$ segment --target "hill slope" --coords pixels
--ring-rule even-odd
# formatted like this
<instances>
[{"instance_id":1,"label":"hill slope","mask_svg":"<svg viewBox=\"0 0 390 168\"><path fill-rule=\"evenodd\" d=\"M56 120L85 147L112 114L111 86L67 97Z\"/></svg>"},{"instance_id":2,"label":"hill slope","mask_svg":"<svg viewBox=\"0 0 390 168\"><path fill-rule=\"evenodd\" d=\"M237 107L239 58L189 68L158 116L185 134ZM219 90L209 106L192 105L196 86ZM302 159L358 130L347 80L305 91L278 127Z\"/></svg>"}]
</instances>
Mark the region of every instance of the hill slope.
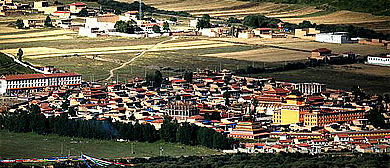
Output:
<instances>
[{"instance_id":1,"label":"hill slope","mask_svg":"<svg viewBox=\"0 0 390 168\"><path fill-rule=\"evenodd\" d=\"M23 74L34 73L34 71L18 64L19 63L15 63L11 58L7 56L3 53L0 53L0 75L17 74Z\"/></svg>"}]
</instances>

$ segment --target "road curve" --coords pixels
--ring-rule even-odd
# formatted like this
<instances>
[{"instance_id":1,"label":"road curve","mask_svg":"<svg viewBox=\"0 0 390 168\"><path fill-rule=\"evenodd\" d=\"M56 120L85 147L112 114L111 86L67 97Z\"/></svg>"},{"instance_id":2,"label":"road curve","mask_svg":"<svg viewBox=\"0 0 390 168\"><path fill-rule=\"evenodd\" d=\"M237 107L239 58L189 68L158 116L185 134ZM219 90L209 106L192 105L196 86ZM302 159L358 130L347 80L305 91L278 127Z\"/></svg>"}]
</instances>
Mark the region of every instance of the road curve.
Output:
<instances>
[{"instance_id":1,"label":"road curve","mask_svg":"<svg viewBox=\"0 0 390 168\"><path fill-rule=\"evenodd\" d=\"M126 66L132 62L136 59L144 55L148 50L152 49L157 46L172 40L176 39L176 37L172 37L171 39L160 42L154 45L149 48L144 50L139 54L135 57L124 63L120 66L110 70L109 73L110 73L109 77L104 80L109 81L114 75L114 71L122 68Z\"/></svg>"}]
</instances>

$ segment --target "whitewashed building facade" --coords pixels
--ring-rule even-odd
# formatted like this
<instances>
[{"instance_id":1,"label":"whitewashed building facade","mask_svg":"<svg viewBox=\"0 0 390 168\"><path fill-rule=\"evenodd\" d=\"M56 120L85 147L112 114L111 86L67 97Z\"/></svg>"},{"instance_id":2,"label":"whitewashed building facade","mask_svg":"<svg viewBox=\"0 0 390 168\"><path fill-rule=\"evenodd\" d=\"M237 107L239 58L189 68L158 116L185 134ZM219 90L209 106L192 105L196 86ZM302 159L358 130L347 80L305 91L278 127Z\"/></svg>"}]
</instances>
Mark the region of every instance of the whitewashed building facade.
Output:
<instances>
[{"instance_id":1,"label":"whitewashed building facade","mask_svg":"<svg viewBox=\"0 0 390 168\"><path fill-rule=\"evenodd\" d=\"M15 75L1 76L0 79L0 95L3 94L11 92L15 92L23 90L36 90L47 87L54 87L66 85L80 85L82 81L81 77L82 76L76 73L56 73L54 74L27 74Z\"/></svg>"}]
</instances>

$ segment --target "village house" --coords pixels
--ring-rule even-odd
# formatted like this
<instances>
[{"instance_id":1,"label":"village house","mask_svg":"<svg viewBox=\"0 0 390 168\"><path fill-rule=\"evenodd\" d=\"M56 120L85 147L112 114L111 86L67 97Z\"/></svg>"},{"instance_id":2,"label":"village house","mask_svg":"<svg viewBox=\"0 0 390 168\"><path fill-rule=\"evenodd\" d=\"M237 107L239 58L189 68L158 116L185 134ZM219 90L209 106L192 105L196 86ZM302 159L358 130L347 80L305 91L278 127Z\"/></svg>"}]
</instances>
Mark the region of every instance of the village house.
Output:
<instances>
[{"instance_id":1,"label":"village house","mask_svg":"<svg viewBox=\"0 0 390 168\"><path fill-rule=\"evenodd\" d=\"M349 36L348 32L333 32L331 33L324 33L316 34L315 37L315 41L319 42L332 43L343 44L351 43L355 43L359 42L355 40L351 40Z\"/></svg>"},{"instance_id":2,"label":"village house","mask_svg":"<svg viewBox=\"0 0 390 168\"><path fill-rule=\"evenodd\" d=\"M300 29L295 29L295 33L294 36L299 38L304 39L315 40L316 36L316 34L320 34L321 33L320 30L316 30L315 28L304 28Z\"/></svg>"},{"instance_id":3,"label":"village house","mask_svg":"<svg viewBox=\"0 0 390 168\"><path fill-rule=\"evenodd\" d=\"M383 66L390 66L390 54L386 54L385 56L368 56L367 58L367 62L365 63L369 64Z\"/></svg>"}]
</instances>

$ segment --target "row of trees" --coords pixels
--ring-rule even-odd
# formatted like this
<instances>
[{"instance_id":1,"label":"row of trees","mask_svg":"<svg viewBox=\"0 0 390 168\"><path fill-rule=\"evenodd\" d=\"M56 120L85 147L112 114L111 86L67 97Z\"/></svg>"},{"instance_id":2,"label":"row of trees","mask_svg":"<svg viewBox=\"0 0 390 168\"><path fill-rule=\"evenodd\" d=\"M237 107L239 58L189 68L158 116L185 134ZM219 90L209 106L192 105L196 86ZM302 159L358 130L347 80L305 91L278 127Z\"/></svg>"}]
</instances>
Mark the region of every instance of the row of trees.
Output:
<instances>
[{"instance_id":1,"label":"row of trees","mask_svg":"<svg viewBox=\"0 0 390 168\"><path fill-rule=\"evenodd\" d=\"M1 129L3 129L14 132L34 132L40 134L57 134L61 136L77 137L101 139L109 140L114 139L121 139L133 141L148 142L155 142L161 138L163 141L173 143L178 142L187 145L202 145L210 148L221 149L231 149L233 142L233 140L226 138L226 136L212 129L206 128L201 128L193 124L185 123L181 125L174 121L165 120L160 131L157 131L154 126L149 124L129 123L111 122L111 120L81 120L69 119L67 113L57 117L52 117L46 118L41 112L39 106L35 105L31 105L28 111L19 110L13 113L8 113L5 115L0 115L0 123Z\"/></svg>"},{"instance_id":2,"label":"row of trees","mask_svg":"<svg viewBox=\"0 0 390 168\"><path fill-rule=\"evenodd\" d=\"M120 20L119 22L118 20L114 26L114 27L118 33L119 32L133 34L136 32L134 31L142 31L142 29L138 27L136 22L134 20L124 21ZM154 25L153 28L152 27L154 33L161 33L161 29L160 26L156 25ZM163 30L167 32L168 30L169 32L170 28L168 22L164 22L163 25Z\"/></svg>"},{"instance_id":3,"label":"row of trees","mask_svg":"<svg viewBox=\"0 0 390 168\"><path fill-rule=\"evenodd\" d=\"M94 0L92 1L96 1L100 4L98 5L102 5L104 9L113 11L117 14L128 11L138 11L140 6L138 1L135 1L131 3L115 1L113 0ZM141 3L143 12L153 13L157 13L170 15L185 16L183 17L190 16L190 14L189 13L182 11L177 11L179 12L173 11L171 11L159 10L151 6L147 5L142 2ZM142 14L138 17L141 17L142 19Z\"/></svg>"},{"instance_id":4,"label":"row of trees","mask_svg":"<svg viewBox=\"0 0 390 168\"><path fill-rule=\"evenodd\" d=\"M224 135L212 129L198 126L194 124L184 123L181 125L176 122L178 121L172 121L165 119L160 131L161 139L165 142L175 143L176 142L187 145L201 145L209 148L220 149L231 149L233 146L235 140L228 138Z\"/></svg>"},{"instance_id":5,"label":"row of trees","mask_svg":"<svg viewBox=\"0 0 390 168\"><path fill-rule=\"evenodd\" d=\"M250 16L246 16L242 22L243 25L249 27L255 28L262 27L274 28L278 28L278 23L282 22L281 21L281 20L274 18L269 18L263 15L248 15ZM234 21L233 19L232 21Z\"/></svg>"},{"instance_id":6,"label":"row of trees","mask_svg":"<svg viewBox=\"0 0 390 168\"><path fill-rule=\"evenodd\" d=\"M207 14L202 15L202 18L198 19L198 21L196 27L198 30L205 28L210 28L211 26L210 19L212 18Z\"/></svg>"}]
</instances>

